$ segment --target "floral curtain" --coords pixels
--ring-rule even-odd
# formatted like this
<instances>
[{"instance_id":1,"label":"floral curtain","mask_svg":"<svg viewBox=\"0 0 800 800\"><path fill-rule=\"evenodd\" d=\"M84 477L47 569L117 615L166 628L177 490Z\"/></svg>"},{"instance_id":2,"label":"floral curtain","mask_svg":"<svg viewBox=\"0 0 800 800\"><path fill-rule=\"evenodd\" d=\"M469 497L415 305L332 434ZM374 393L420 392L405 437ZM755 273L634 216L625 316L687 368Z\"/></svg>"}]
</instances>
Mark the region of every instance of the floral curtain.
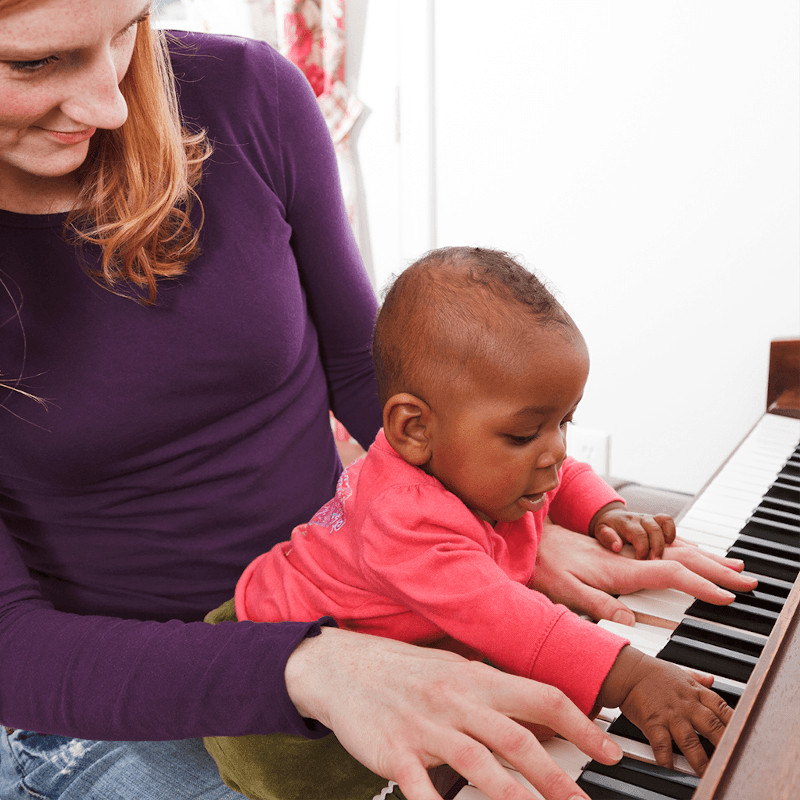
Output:
<instances>
[{"instance_id":1,"label":"floral curtain","mask_svg":"<svg viewBox=\"0 0 800 800\"><path fill-rule=\"evenodd\" d=\"M350 92L345 82L345 14L346 0L270 0L274 5L279 50L301 69L311 84L329 128L336 150L344 195L350 220L357 235L359 230L356 173L349 134L362 112L363 106L356 96Z\"/></svg>"}]
</instances>

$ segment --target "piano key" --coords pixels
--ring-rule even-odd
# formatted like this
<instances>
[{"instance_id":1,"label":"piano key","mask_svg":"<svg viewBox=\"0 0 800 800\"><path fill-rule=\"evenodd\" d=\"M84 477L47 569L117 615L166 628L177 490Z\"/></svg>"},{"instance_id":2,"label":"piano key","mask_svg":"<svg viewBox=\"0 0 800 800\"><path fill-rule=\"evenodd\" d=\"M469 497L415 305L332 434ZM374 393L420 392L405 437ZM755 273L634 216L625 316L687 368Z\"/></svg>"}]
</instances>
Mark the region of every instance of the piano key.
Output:
<instances>
[{"instance_id":1,"label":"piano key","mask_svg":"<svg viewBox=\"0 0 800 800\"><path fill-rule=\"evenodd\" d=\"M781 540L753 535L756 531L752 527L747 534L743 533L737 539L733 546L748 548L763 553L768 556L773 555L796 563L800 566L800 548L797 544Z\"/></svg>"},{"instance_id":2,"label":"piano key","mask_svg":"<svg viewBox=\"0 0 800 800\"><path fill-rule=\"evenodd\" d=\"M767 493L762 499L760 506L765 509L769 509L784 510L796 515L800 514L800 493L796 501L789 500L771 496Z\"/></svg>"},{"instance_id":3,"label":"piano key","mask_svg":"<svg viewBox=\"0 0 800 800\"><path fill-rule=\"evenodd\" d=\"M633 627L627 626L607 620L600 620L597 625L630 641L632 646L651 656L655 657L669 640L671 630L651 625L638 623Z\"/></svg>"},{"instance_id":4,"label":"piano key","mask_svg":"<svg viewBox=\"0 0 800 800\"><path fill-rule=\"evenodd\" d=\"M717 606L697 599L686 609L686 616L703 619L762 634L768 635L779 615L782 605L779 598L761 593L737 593L737 599L732 603L726 606Z\"/></svg>"},{"instance_id":5,"label":"piano key","mask_svg":"<svg viewBox=\"0 0 800 800\"><path fill-rule=\"evenodd\" d=\"M772 556L750 548L734 545L727 554L732 558L737 558L744 561L746 571L775 578L791 583L797 578L800 566L796 560L783 558L778 556Z\"/></svg>"},{"instance_id":6,"label":"piano key","mask_svg":"<svg viewBox=\"0 0 800 800\"><path fill-rule=\"evenodd\" d=\"M762 575L760 576L754 573L747 573L757 578L759 582L757 588L762 591L768 592L776 596L781 597L785 600L789 595L793 586L793 582L784 580L770 576Z\"/></svg>"},{"instance_id":7,"label":"piano key","mask_svg":"<svg viewBox=\"0 0 800 800\"><path fill-rule=\"evenodd\" d=\"M663 800L668 797L677 800L690 800L699 783L699 777L674 771L657 765L645 763L624 757L618 764L609 766L593 761L589 763L577 783L591 798L632 798L636 800Z\"/></svg>"},{"instance_id":8,"label":"piano key","mask_svg":"<svg viewBox=\"0 0 800 800\"><path fill-rule=\"evenodd\" d=\"M686 615L687 610L694 600L694 598L681 591L670 589L662 589L660 590L643 590L627 595L621 596L620 599L638 616L644 616L654 619L659 619L675 623L674 628ZM641 620L646 623L650 620Z\"/></svg>"},{"instance_id":9,"label":"piano key","mask_svg":"<svg viewBox=\"0 0 800 800\"><path fill-rule=\"evenodd\" d=\"M754 516L755 520L768 520L778 522L783 522L793 526L795 531L800 530L800 507L794 508L791 504L785 503L775 503L770 500L763 500L756 509Z\"/></svg>"},{"instance_id":10,"label":"piano key","mask_svg":"<svg viewBox=\"0 0 800 800\"><path fill-rule=\"evenodd\" d=\"M747 681L766 643L766 637L759 634L748 632L702 620L686 618L673 632L663 649L658 653L657 657L687 667L742 682Z\"/></svg>"},{"instance_id":11,"label":"piano key","mask_svg":"<svg viewBox=\"0 0 800 800\"><path fill-rule=\"evenodd\" d=\"M759 656L767 640L766 636L733 628L707 621L687 618L673 631L671 638L680 635L701 642L727 647L734 651Z\"/></svg>"},{"instance_id":12,"label":"piano key","mask_svg":"<svg viewBox=\"0 0 800 800\"><path fill-rule=\"evenodd\" d=\"M800 542L800 516L794 524L786 521L766 518L756 513L747 522L741 530L741 535L797 547Z\"/></svg>"},{"instance_id":13,"label":"piano key","mask_svg":"<svg viewBox=\"0 0 800 800\"><path fill-rule=\"evenodd\" d=\"M677 664L745 682L747 681L758 660L758 656L753 656L732 649L693 639L679 634L672 637L658 657Z\"/></svg>"}]
</instances>

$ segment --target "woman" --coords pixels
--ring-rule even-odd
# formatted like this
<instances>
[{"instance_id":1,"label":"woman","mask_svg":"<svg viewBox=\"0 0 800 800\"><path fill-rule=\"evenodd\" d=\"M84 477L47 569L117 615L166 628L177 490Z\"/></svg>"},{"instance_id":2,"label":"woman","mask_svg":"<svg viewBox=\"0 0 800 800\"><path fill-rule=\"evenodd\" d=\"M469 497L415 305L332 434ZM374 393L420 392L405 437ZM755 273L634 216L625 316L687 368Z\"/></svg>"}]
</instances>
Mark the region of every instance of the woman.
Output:
<instances>
[{"instance_id":1,"label":"woman","mask_svg":"<svg viewBox=\"0 0 800 800\"><path fill-rule=\"evenodd\" d=\"M368 350L375 303L344 215L329 137L305 80L265 45L189 34L169 44L178 94L147 20L149 4L139 0L0 0L0 292L4 292L0 336L0 554L0 719L6 727L0 742L0 797L232 798L196 737L281 731L315 737L333 727L343 745L375 772L398 781L409 800L436 798L426 768L446 761L493 797L530 798L496 763L486 748L497 751L558 800L581 794L509 715L555 728L595 758L611 762L619 752L556 691L444 654L353 634L320 624L206 626L202 615L228 597L242 567L330 497L340 469L328 421L329 407L364 445L380 425ZM235 668L244 692L224 679ZM583 588L570 597L581 605Z\"/></svg>"}]
</instances>

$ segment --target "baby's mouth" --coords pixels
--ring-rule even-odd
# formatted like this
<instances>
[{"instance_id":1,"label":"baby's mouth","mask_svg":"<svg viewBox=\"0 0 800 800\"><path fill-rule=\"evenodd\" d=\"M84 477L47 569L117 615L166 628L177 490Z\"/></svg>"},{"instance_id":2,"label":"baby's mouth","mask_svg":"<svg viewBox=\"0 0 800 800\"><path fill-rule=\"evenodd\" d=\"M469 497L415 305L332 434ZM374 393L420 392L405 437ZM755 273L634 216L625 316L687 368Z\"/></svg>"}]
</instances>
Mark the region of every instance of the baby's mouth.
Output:
<instances>
[{"instance_id":1,"label":"baby's mouth","mask_svg":"<svg viewBox=\"0 0 800 800\"><path fill-rule=\"evenodd\" d=\"M546 493L536 494L524 495L520 498L519 502L522 507L529 511L536 511L542 507L546 498Z\"/></svg>"}]
</instances>

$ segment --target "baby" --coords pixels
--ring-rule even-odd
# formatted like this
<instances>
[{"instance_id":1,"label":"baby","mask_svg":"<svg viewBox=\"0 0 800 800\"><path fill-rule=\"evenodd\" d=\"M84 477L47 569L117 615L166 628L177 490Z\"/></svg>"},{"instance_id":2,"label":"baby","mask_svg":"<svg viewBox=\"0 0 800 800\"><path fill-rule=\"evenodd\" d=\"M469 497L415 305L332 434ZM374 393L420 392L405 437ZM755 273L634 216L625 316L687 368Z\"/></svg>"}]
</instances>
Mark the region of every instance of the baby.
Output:
<instances>
[{"instance_id":1,"label":"baby","mask_svg":"<svg viewBox=\"0 0 800 800\"><path fill-rule=\"evenodd\" d=\"M282 543L253 561L240 578L235 593L236 618L257 621L308 620L331 615L341 627L450 650L491 663L501 669L557 686L588 715L601 706L618 707L647 734L659 764L672 765L672 738L700 773L708 760L695 731L717 743L732 711L716 694L680 668L640 653L626 642L530 589L544 517L570 529L592 535L614 551L629 541L639 557L659 557L676 532L670 517L633 514L591 468L566 456L566 430L582 397L589 370L588 350L576 325L543 284L504 253L474 248L449 248L428 254L401 274L386 296L375 326L373 350L384 424L369 452L343 472L333 499Z\"/></svg>"}]
</instances>

